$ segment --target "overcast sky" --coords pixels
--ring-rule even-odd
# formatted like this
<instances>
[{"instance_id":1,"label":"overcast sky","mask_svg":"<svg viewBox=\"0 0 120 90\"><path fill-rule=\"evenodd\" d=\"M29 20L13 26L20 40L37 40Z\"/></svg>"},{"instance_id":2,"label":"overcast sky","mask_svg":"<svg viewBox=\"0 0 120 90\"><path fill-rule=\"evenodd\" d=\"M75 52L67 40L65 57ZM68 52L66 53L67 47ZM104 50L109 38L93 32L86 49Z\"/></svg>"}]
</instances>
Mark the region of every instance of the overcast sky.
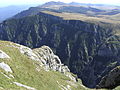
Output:
<instances>
[{"instance_id":1,"label":"overcast sky","mask_svg":"<svg viewBox=\"0 0 120 90\"><path fill-rule=\"evenodd\" d=\"M51 0L0 0L0 7L12 5L24 5L22 4L26 5L33 4L39 5L49 1L51 1ZM67 2L72 2L75 1L73 2L87 3L92 3L105 4L118 5L120 5L120 0L52 0L53 1L57 1L66 2L69 3Z\"/></svg>"}]
</instances>

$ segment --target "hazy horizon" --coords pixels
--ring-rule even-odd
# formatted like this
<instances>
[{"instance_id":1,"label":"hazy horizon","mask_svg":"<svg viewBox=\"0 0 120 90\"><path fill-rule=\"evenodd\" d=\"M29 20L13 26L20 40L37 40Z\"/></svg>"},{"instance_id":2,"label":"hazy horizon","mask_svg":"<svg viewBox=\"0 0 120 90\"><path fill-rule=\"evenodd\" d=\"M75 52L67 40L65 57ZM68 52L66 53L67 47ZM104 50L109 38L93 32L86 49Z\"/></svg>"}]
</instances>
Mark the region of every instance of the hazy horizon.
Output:
<instances>
[{"instance_id":1,"label":"hazy horizon","mask_svg":"<svg viewBox=\"0 0 120 90\"><path fill-rule=\"evenodd\" d=\"M14 6L23 5L28 5L32 6L44 4L44 3L52 1L58 1L67 3L74 2L83 3L96 4L103 4L112 5L116 5L120 6L120 0L83 0L85 1L81 0L16 0L18 1L14 0L4 0L0 1L0 7Z\"/></svg>"}]
</instances>

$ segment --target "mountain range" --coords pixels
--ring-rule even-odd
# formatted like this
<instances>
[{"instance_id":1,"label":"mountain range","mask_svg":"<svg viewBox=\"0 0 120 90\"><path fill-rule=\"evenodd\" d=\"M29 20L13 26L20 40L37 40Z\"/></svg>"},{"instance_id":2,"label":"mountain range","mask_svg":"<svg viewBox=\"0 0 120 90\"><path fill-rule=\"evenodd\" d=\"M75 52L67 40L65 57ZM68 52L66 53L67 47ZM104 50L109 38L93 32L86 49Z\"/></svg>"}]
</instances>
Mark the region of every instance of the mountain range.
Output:
<instances>
[{"instance_id":1,"label":"mountain range","mask_svg":"<svg viewBox=\"0 0 120 90\"><path fill-rule=\"evenodd\" d=\"M18 13L22 11L27 9L33 5L21 5L17 6L13 5L14 6L1 7L0 8L0 22L1 22L7 19L12 17Z\"/></svg>"},{"instance_id":2,"label":"mountain range","mask_svg":"<svg viewBox=\"0 0 120 90\"><path fill-rule=\"evenodd\" d=\"M107 5L83 4L73 2L69 4L68 4L61 2L49 2L40 6L34 7L32 7L27 10L25 10L8 19L3 21L0 25L0 40L8 41L12 41L12 42L21 44L33 49L34 50L34 48L38 48L45 45L50 47L55 54L58 55L62 63L68 66L70 72L74 73L73 76L77 74L77 78L80 78L77 83L77 85L79 81L81 78L83 85L81 86L85 85L87 87L80 89L82 87L78 87L78 90L89 90L89 88L108 89L119 90L120 80L116 78L120 77L119 69L120 63L120 17L119 19L120 11L119 6L112 6L109 8ZM63 90L69 90L65 83L65 86ZM35 50L38 51L37 55L42 52L36 49ZM46 54L42 53L44 54L38 57L40 57L45 55L46 57ZM46 52L46 49L42 50ZM26 52L24 53L28 53L27 56L30 53ZM57 67L51 67L53 68L51 69L55 68ZM25 83L29 85L31 84ZM51 90L55 90L54 88ZM40 60L42 60L41 57Z\"/></svg>"}]
</instances>

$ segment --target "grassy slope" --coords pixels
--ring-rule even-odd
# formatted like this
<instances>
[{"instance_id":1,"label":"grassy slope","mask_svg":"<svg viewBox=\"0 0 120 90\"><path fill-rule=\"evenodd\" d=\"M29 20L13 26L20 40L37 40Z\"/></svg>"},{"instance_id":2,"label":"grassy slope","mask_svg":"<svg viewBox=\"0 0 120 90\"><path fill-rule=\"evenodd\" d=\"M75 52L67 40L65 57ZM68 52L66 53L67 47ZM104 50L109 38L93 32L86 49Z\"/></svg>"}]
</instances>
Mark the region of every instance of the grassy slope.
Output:
<instances>
[{"instance_id":1,"label":"grassy slope","mask_svg":"<svg viewBox=\"0 0 120 90\"><path fill-rule=\"evenodd\" d=\"M59 13L48 11L41 11L41 12L49 14L56 16L62 17L63 19L68 20L79 20L91 22L100 22L113 23L115 24L120 23L119 19L118 21L115 19L111 19L114 17L111 16L110 18L110 15L108 19L106 14L106 16L104 15L103 17L102 15L98 17L97 16L95 17L91 16L87 16L83 14L75 13L69 13L65 12Z\"/></svg>"},{"instance_id":2,"label":"grassy slope","mask_svg":"<svg viewBox=\"0 0 120 90\"><path fill-rule=\"evenodd\" d=\"M14 81L24 84L28 86L36 88L38 90L59 90L61 89L57 86L59 86L57 82L57 81L62 85L66 86L69 85L67 81L70 81L70 79L64 75L58 72L49 71L49 72L44 71L40 66L40 70L39 73L36 69L36 67L39 63L35 61L30 60L27 56L21 54L18 49L10 46L11 44L10 42L2 41L0 41L0 50L2 50L6 53L12 58L8 60L4 59L0 59L0 62L4 62L3 61L10 66L13 71L12 75L16 78L11 79L13 78L9 79L7 78L2 74L1 73L2 72L7 75L9 75L9 73L4 72L1 68L0 70L0 87L6 89L17 90L19 89L24 90L24 88L19 87L11 83ZM71 85L72 89L79 90L84 90L86 89L81 86L81 85L77 83L78 87L79 88L75 88L75 87Z\"/></svg>"}]
</instances>

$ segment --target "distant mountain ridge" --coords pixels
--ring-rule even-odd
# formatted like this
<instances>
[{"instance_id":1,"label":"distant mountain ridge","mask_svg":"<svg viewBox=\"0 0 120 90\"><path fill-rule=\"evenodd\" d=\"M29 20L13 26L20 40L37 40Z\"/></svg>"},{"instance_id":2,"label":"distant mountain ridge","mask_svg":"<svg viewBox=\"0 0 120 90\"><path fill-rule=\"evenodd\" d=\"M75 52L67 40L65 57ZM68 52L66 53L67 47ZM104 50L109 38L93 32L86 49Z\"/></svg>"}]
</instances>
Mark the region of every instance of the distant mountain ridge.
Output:
<instances>
[{"instance_id":1,"label":"distant mountain ridge","mask_svg":"<svg viewBox=\"0 0 120 90\"><path fill-rule=\"evenodd\" d=\"M117 66L120 65L120 30L119 9L102 10L95 7L87 6L66 5L62 5L61 1L57 6L55 2L51 2L53 3L48 4L43 7L37 6L39 7L32 7L27 10L21 12L14 16L14 17L4 21L0 25L0 39L3 40L13 41L13 42L17 43L33 48L37 48L43 45L46 45L52 48L55 53L59 56L63 63L69 67L71 72L77 74L79 78L83 79L83 84L90 88L95 88L97 84L98 85L102 78L103 77L110 71ZM66 16L67 18L64 17Z\"/></svg>"},{"instance_id":2,"label":"distant mountain ridge","mask_svg":"<svg viewBox=\"0 0 120 90\"><path fill-rule=\"evenodd\" d=\"M30 6L25 6L25 5L22 5L22 6L9 6L10 7L0 8L0 22L2 22L3 20L13 17L15 15L16 16L17 13L17 16L21 16L22 17L22 16L27 16L27 14L29 13L29 15L33 15L39 13L39 11L43 11L43 10L56 11L57 12L59 11L59 12L70 12L71 13L72 12L72 13L82 13L82 14L86 14L86 15L93 15L94 16L94 14L96 15L96 14L101 14L101 15L115 15L120 13L120 9L119 10L120 6L115 6L114 5L112 6L112 5L108 5L107 6L103 4L85 4L85 3L77 3L77 2L71 2L71 3L55 2L55 1L48 2L44 4L37 7L30 8L29 10L26 10L28 7L30 7ZM109 10L107 12L105 10L102 10L103 8ZM57 7L58 11L56 10ZM23 10L26 10L26 11L23 11ZM26 11L28 11L28 13ZM20 15L22 13L22 15ZM58 7L58 6L60 6ZM30 11L32 11L30 12ZM100 12L102 12L100 13ZM77 6L77 7L76 6ZM101 9L102 8L102 9ZM25 12L25 13L24 13ZM98 12L99 12L99 13ZM19 13L19 14L18 14Z\"/></svg>"},{"instance_id":3,"label":"distant mountain ridge","mask_svg":"<svg viewBox=\"0 0 120 90\"><path fill-rule=\"evenodd\" d=\"M94 5L99 6L106 6L104 5L109 6L118 6L116 5L103 4L97 4L87 3L83 3L75 2L65 3L60 1L56 2L58 1L49 1L51 2L47 2L44 4L42 5L92 5L96 6Z\"/></svg>"},{"instance_id":4,"label":"distant mountain ridge","mask_svg":"<svg viewBox=\"0 0 120 90\"><path fill-rule=\"evenodd\" d=\"M27 10L25 10L15 15L13 18L17 18L29 16L36 15L40 12L43 11L50 11L60 13L64 12L71 13L76 13L83 14L87 16L101 18L109 19L114 20L114 19L117 20L117 18L115 16L112 18L113 15L116 15L120 13L120 9L119 9L120 7L116 6L108 6L96 4L85 4L73 2L70 3L56 2L51 1L53 2L48 2L42 5L36 7L32 7Z\"/></svg>"},{"instance_id":5,"label":"distant mountain ridge","mask_svg":"<svg viewBox=\"0 0 120 90\"><path fill-rule=\"evenodd\" d=\"M96 4L86 3L82 3L74 2L66 3L58 1L59 2L51 1L49 2L48 2L42 5L43 6L58 5L78 5L82 6L80 5L85 6L104 6L111 7L115 6L116 7L120 7L120 6L115 5L103 4Z\"/></svg>"},{"instance_id":6,"label":"distant mountain ridge","mask_svg":"<svg viewBox=\"0 0 120 90\"><path fill-rule=\"evenodd\" d=\"M0 10L0 22L2 22L4 20L12 17L18 13L29 8L31 6L27 5L29 6L25 5L20 5L22 6L15 6L1 7Z\"/></svg>"},{"instance_id":7,"label":"distant mountain ridge","mask_svg":"<svg viewBox=\"0 0 120 90\"><path fill-rule=\"evenodd\" d=\"M57 1L59 2L52 1L50 2L48 2L40 6L44 7L43 6L56 5L66 5L68 4L63 2Z\"/></svg>"}]
</instances>

